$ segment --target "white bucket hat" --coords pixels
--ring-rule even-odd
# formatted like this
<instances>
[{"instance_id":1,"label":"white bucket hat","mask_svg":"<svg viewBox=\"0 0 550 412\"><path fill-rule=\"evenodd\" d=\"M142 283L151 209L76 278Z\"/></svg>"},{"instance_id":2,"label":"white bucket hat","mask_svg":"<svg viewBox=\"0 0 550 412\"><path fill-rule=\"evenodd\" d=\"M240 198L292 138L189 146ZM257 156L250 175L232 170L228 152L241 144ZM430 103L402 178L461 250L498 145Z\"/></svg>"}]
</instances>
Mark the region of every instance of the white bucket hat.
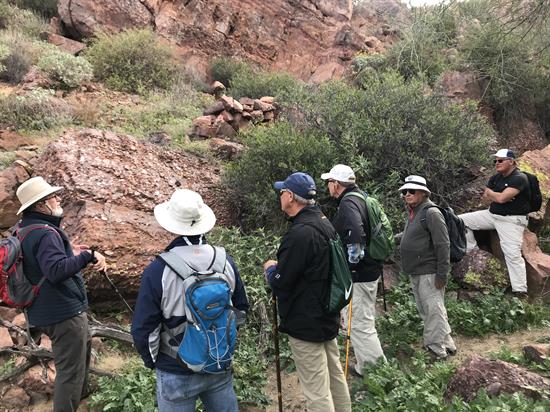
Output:
<instances>
[{"instance_id":1,"label":"white bucket hat","mask_svg":"<svg viewBox=\"0 0 550 412\"><path fill-rule=\"evenodd\" d=\"M411 189L420 190L428 193L429 195L431 192L427 186L426 179L420 176L414 175L410 175L405 178L405 184L401 186L398 190L401 191L407 189Z\"/></svg>"},{"instance_id":2,"label":"white bucket hat","mask_svg":"<svg viewBox=\"0 0 550 412\"><path fill-rule=\"evenodd\" d=\"M328 173L324 173L321 175L321 179L324 180L332 179L340 182L347 183L355 183L356 179L354 172L349 166L341 164L336 164Z\"/></svg>"},{"instance_id":3,"label":"white bucket hat","mask_svg":"<svg viewBox=\"0 0 550 412\"><path fill-rule=\"evenodd\" d=\"M16 192L17 197L21 204L21 206L17 213L19 214L32 205L51 194L63 189L63 187L52 186L41 177L37 176L27 180L19 186Z\"/></svg>"},{"instance_id":4,"label":"white bucket hat","mask_svg":"<svg viewBox=\"0 0 550 412\"><path fill-rule=\"evenodd\" d=\"M157 221L163 228L172 233L185 236L191 236L203 234L208 232L214 227L216 220L215 215L211 208L204 203L202 197L196 192L186 189L178 189L172 195L169 201L155 206L154 211L154 215Z\"/></svg>"}]
</instances>

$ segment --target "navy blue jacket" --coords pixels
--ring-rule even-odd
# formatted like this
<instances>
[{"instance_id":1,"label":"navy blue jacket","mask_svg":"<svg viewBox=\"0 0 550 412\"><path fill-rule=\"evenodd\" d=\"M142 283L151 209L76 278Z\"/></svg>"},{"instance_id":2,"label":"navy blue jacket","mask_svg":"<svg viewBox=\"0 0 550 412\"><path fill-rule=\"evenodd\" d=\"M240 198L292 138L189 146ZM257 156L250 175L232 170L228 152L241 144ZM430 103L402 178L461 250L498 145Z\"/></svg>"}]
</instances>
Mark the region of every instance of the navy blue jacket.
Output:
<instances>
[{"instance_id":1,"label":"navy blue jacket","mask_svg":"<svg viewBox=\"0 0 550 412\"><path fill-rule=\"evenodd\" d=\"M193 373L176 360L163 352L159 351L155 362L150 351L150 338L158 333L162 325L172 328L186 321L186 316L168 319L164 318L161 305L163 287L162 280L166 262L157 257L145 269L142 275L141 284L133 318L131 331L136 349L141 356L146 367L151 368L157 368L170 373L183 375ZM237 268L232 258L227 255L227 260L233 268L235 275L235 288L232 298L233 305L236 309L248 312L249 305L245 290ZM165 250L167 251L175 247L188 245L182 237L178 237L172 241ZM189 236L185 238L191 243L195 245L199 244L200 236ZM202 235L202 244L207 243ZM177 340L181 336L176 336Z\"/></svg>"},{"instance_id":2,"label":"navy blue jacket","mask_svg":"<svg viewBox=\"0 0 550 412\"><path fill-rule=\"evenodd\" d=\"M24 212L20 226L24 227L33 224L47 225L50 229L45 228L34 230L25 238L22 245L23 253L23 271L32 284L37 284L44 275L46 279L40 289L39 294L28 309L29 323L34 326L44 326L54 324L70 318L88 309L88 301L81 271L92 259L91 254L85 251L74 257L70 242L67 236L60 227L61 218L36 212Z\"/></svg>"}]
</instances>

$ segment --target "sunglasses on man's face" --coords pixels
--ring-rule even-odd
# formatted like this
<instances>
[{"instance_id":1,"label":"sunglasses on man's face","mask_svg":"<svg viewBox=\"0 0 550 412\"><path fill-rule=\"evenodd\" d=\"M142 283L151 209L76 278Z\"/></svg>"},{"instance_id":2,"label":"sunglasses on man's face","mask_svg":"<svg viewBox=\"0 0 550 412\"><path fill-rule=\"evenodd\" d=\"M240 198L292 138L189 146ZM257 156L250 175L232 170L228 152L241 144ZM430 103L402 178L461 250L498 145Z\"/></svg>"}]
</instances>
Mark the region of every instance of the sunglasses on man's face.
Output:
<instances>
[{"instance_id":1,"label":"sunglasses on man's face","mask_svg":"<svg viewBox=\"0 0 550 412\"><path fill-rule=\"evenodd\" d=\"M507 160L511 160L509 159L497 159L493 160L493 162L494 164L501 163Z\"/></svg>"},{"instance_id":2,"label":"sunglasses on man's face","mask_svg":"<svg viewBox=\"0 0 550 412\"><path fill-rule=\"evenodd\" d=\"M416 189L405 189L401 191L401 193L404 197L407 193L411 193L409 194L414 195L416 193Z\"/></svg>"},{"instance_id":3,"label":"sunglasses on man's face","mask_svg":"<svg viewBox=\"0 0 550 412\"><path fill-rule=\"evenodd\" d=\"M56 198L59 199L59 195L56 194L52 194L48 196L43 199L44 200L46 201L52 199Z\"/></svg>"}]
</instances>

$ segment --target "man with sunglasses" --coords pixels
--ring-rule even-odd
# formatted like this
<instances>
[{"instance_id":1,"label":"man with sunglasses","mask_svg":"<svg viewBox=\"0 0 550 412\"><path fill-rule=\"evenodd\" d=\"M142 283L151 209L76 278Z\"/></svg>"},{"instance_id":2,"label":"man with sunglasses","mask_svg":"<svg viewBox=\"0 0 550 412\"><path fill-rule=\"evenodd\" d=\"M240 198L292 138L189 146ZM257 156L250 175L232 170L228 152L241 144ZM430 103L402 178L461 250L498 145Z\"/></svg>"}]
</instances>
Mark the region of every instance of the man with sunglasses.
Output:
<instances>
[{"instance_id":1,"label":"man with sunglasses","mask_svg":"<svg viewBox=\"0 0 550 412\"><path fill-rule=\"evenodd\" d=\"M450 241L444 217L442 213L429 198L431 193L427 186L425 179L421 176L411 175L406 178L404 184L399 189L404 199L408 216L401 238L400 248L402 271L410 276L412 288L419 314L424 323L423 338L423 343L430 357L434 360L446 359L448 355L454 355L457 349L451 336L451 332L444 303L444 292L450 265Z\"/></svg>"},{"instance_id":2,"label":"man with sunglasses","mask_svg":"<svg viewBox=\"0 0 550 412\"><path fill-rule=\"evenodd\" d=\"M269 260L264 263L264 275L278 301L280 323L279 330L289 335L289 342L302 390L306 398L307 410L311 412L351 412L351 403L348 388L339 358L339 352L336 338L339 330L339 316L325 313L323 305L328 289L330 269L330 251L328 239L336 237L336 232L330 222L315 204L316 186L312 177L304 173L298 172L290 175L283 181L275 182L274 187L280 194L281 209L288 216L291 223L289 229L282 239L277 254L277 260Z\"/></svg>"},{"instance_id":3,"label":"man with sunglasses","mask_svg":"<svg viewBox=\"0 0 550 412\"><path fill-rule=\"evenodd\" d=\"M31 227L22 241L23 259L23 271L31 283L40 287L40 291L31 305L26 309L29 325L37 328L51 339L56 371L53 408L54 412L76 411L82 396L86 391L91 345L87 316L88 302L83 277L80 271L92 262L96 270L106 270L105 258L99 253L91 250L85 245L73 245L64 231L60 227L63 213L58 192L63 188L52 186L41 177L33 177L20 185L16 193L21 205L18 214L23 214L19 227Z\"/></svg>"},{"instance_id":4,"label":"man with sunglasses","mask_svg":"<svg viewBox=\"0 0 550 412\"><path fill-rule=\"evenodd\" d=\"M527 284L525 263L521 251L523 240L523 234L528 222L527 216L530 210L529 199L529 183L526 175L518 169L515 155L513 151L508 149L500 149L493 155L496 173L490 178L484 191L482 200L486 203L490 203L489 209L477 211L460 215L467 228L467 249L471 250L478 247L473 232L475 230L496 230L499 237L500 243L505 258L513 294L523 297L527 294Z\"/></svg>"},{"instance_id":5,"label":"man with sunglasses","mask_svg":"<svg viewBox=\"0 0 550 412\"><path fill-rule=\"evenodd\" d=\"M375 327L375 307L378 282L383 270L383 262L372 259L369 255L366 247L370 240L370 225L365 201L362 197L366 196L356 184L356 178L353 170L347 165L337 164L329 172L321 174L321 179L326 181L330 196L338 200L338 210L332 222L342 241L347 248L349 265L354 283L352 301L351 339L357 363L351 366L351 374L361 377L363 369L367 363L374 364L381 358L386 360Z\"/></svg>"}]
</instances>

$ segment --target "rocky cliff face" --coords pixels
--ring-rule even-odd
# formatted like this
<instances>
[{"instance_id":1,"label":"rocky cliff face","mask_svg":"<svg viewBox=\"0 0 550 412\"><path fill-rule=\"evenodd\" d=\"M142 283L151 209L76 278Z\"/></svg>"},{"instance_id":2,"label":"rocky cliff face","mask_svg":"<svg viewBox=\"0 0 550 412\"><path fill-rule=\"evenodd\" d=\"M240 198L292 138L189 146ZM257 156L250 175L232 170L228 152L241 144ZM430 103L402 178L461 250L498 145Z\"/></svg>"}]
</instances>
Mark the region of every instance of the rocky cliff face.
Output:
<instances>
[{"instance_id":1,"label":"rocky cliff face","mask_svg":"<svg viewBox=\"0 0 550 412\"><path fill-rule=\"evenodd\" d=\"M205 73L208 60L216 56L235 56L254 62L267 69L286 71L304 80L318 82L341 75L354 53L380 51L395 39L395 31L383 21L385 15L394 17L399 10L406 10L395 0L375 1L359 10L353 8L353 0L273 0L266 2L244 0L59 0L59 13L67 30L77 38L90 37L98 30L116 32L130 28L151 28L159 35L177 46L177 54L199 73Z\"/></svg>"}]
</instances>

